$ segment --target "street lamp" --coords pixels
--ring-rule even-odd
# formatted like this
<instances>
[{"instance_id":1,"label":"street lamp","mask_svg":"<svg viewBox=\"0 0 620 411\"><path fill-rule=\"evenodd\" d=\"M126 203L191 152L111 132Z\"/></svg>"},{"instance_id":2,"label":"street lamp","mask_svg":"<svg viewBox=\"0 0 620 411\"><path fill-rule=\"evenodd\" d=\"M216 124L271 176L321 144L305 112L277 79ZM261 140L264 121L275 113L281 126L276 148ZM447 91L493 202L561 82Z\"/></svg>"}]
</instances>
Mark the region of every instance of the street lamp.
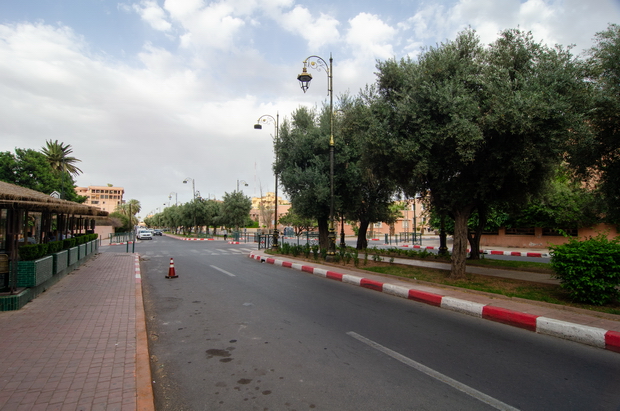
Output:
<instances>
[{"instance_id":1,"label":"street lamp","mask_svg":"<svg viewBox=\"0 0 620 411\"><path fill-rule=\"evenodd\" d=\"M239 184L242 183L247 187L248 185L248 183L243 180L237 180L237 190L235 191L239 192Z\"/></svg>"},{"instance_id":2,"label":"street lamp","mask_svg":"<svg viewBox=\"0 0 620 411\"><path fill-rule=\"evenodd\" d=\"M274 151L276 158L276 164L277 162L277 145L279 142L279 113L277 113L275 118L270 115L263 115L258 118L257 122L254 126L254 129L262 130L262 124L267 124L271 122L275 125L275 146ZM277 172L274 172L275 176L275 184L274 217L274 227L272 249L277 250L279 246L278 241L279 236L278 227L278 176Z\"/></svg>"},{"instance_id":3,"label":"street lamp","mask_svg":"<svg viewBox=\"0 0 620 411\"><path fill-rule=\"evenodd\" d=\"M196 230L196 206L195 201L196 197L195 186L195 180L192 178L188 177L182 181L185 185L188 181L192 180L193 197L192 206L193 212L194 226L194 230ZM197 238L197 231L196 233L195 232Z\"/></svg>"},{"instance_id":4,"label":"street lamp","mask_svg":"<svg viewBox=\"0 0 620 411\"><path fill-rule=\"evenodd\" d=\"M175 196L175 206L178 205L178 196L176 192L171 192L169 195L169 201L171 202L172 195L174 194Z\"/></svg>"},{"instance_id":5,"label":"street lamp","mask_svg":"<svg viewBox=\"0 0 620 411\"><path fill-rule=\"evenodd\" d=\"M312 75L306 71L308 66L319 71L323 70L327 73L328 79L328 93L330 97L330 140L329 144L330 160L330 215L328 241L328 248L327 253L328 259L333 259L336 253L335 248L335 242L336 238L334 216L334 135L333 131L334 127L333 114L333 66L332 68L333 59L330 53L329 64L322 58L318 56L310 56L303 61L304 66L302 72L297 78L304 93L306 92L312 79Z\"/></svg>"}]
</instances>

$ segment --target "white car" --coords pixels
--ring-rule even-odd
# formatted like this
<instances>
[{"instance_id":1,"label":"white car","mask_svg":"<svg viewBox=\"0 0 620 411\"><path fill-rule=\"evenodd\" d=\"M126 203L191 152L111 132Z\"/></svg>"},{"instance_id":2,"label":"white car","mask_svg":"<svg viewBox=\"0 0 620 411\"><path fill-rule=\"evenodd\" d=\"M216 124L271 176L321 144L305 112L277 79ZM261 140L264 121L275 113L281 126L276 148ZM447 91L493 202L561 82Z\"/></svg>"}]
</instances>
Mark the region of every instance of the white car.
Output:
<instances>
[{"instance_id":1,"label":"white car","mask_svg":"<svg viewBox=\"0 0 620 411\"><path fill-rule=\"evenodd\" d=\"M139 230L137 234L137 239L142 240L147 240L145 239L152 240L152 236L153 238L151 231L147 230Z\"/></svg>"}]
</instances>

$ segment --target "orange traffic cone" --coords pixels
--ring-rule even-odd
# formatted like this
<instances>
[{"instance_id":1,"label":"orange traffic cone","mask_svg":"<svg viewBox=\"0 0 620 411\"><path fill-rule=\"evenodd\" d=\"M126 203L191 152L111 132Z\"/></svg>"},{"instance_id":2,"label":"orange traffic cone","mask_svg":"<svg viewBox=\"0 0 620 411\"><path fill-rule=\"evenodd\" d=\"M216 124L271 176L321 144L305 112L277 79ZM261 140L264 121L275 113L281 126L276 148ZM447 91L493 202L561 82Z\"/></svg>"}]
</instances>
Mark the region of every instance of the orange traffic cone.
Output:
<instances>
[{"instance_id":1,"label":"orange traffic cone","mask_svg":"<svg viewBox=\"0 0 620 411\"><path fill-rule=\"evenodd\" d=\"M167 274L166 278L176 278L179 276L177 275L176 275L175 271L173 258L170 258L170 263L168 275Z\"/></svg>"}]
</instances>

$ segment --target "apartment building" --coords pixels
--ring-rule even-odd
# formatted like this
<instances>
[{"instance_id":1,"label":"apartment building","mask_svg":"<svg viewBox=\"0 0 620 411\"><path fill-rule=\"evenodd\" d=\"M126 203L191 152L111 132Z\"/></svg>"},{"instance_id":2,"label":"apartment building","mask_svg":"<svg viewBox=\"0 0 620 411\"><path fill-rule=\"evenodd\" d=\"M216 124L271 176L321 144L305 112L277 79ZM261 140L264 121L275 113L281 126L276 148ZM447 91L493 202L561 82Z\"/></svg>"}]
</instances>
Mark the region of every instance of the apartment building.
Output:
<instances>
[{"instance_id":1,"label":"apartment building","mask_svg":"<svg viewBox=\"0 0 620 411\"><path fill-rule=\"evenodd\" d=\"M106 186L99 186L77 187L75 188L77 195L88 197L84 203L84 204L99 208L104 211L110 212L114 212L117 206L124 203L123 197L125 188L108 185Z\"/></svg>"}]
</instances>

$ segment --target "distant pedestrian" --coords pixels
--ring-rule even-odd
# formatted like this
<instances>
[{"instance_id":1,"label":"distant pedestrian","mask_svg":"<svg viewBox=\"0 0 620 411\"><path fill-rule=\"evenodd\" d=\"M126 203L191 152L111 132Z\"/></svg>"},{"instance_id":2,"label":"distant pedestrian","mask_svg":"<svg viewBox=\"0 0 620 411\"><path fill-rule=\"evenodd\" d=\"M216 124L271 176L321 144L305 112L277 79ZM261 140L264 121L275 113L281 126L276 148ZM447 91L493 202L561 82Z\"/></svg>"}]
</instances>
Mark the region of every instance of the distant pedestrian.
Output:
<instances>
[{"instance_id":1,"label":"distant pedestrian","mask_svg":"<svg viewBox=\"0 0 620 411\"><path fill-rule=\"evenodd\" d=\"M225 228L223 231L224 241L227 241L227 231Z\"/></svg>"}]
</instances>

